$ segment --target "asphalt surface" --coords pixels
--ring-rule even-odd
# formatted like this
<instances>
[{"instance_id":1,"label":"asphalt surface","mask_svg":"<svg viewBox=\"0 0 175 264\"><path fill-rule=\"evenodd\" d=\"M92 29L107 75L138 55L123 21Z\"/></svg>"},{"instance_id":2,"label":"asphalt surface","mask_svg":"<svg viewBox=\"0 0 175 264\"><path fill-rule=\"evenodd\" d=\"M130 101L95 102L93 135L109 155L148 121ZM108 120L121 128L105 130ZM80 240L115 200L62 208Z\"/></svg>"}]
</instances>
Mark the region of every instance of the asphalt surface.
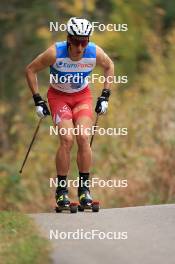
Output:
<instances>
[{"instance_id":1,"label":"asphalt surface","mask_svg":"<svg viewBox=\"0 0 175 264\"><path fill-rule=\"evenodd\" d=\"M52 258L54 264L141 264L175 264L175 205L160 205L156 206L150 206L109 209L102 209L99 213L83 212L75 214L71 214L67 212L58 214L54 213L50 213L30 214L37 224L43 235L51 241L53 247ZM96 235L94 239L81 239L80 234L78 239L78 232L83 236L87 235L86 231L95 232ZM114 237L111 240L111 232L109 238L101 239L108 235L111 231ZM99 232L102 232L99 238L98 236ZM74 238L72 233L67 232L74 232Z\"/></svg>"}]
</instances>

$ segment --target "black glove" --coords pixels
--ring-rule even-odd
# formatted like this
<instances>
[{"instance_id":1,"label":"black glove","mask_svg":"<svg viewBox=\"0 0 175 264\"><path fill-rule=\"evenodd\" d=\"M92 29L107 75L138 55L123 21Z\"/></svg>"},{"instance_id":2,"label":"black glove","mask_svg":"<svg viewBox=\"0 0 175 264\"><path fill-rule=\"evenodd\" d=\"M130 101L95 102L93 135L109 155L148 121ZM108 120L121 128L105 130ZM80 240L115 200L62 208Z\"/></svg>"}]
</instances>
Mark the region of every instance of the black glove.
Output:
<instances>
[{"instance_id":1,"label":"black glove","mask_svg":"<svg viewBox=\"0 0 175 264\"><path fill-rule=\"evenodd\" d=\"M111 93L112 92L108 89L104 88L102 91L102 93L100 97L98 97L95 109L95 112L98 114L102 114L106 113L108 107L108 103L109 97Z\"/></svg>"},{"instance_id":2,"label":"black glove","mask_svg":"<svg viewBox=\"0 0 175 264\"><path fill-rule=\"evenodd\" d=\"M38 94L34 94L33 97L33 99L35 103L37 115L40 117L44 117L51 114L50 113L50 112L47 106L46 101L44 101L40 95L41 94L36 93Z\"/></svg>"}]
</instances>

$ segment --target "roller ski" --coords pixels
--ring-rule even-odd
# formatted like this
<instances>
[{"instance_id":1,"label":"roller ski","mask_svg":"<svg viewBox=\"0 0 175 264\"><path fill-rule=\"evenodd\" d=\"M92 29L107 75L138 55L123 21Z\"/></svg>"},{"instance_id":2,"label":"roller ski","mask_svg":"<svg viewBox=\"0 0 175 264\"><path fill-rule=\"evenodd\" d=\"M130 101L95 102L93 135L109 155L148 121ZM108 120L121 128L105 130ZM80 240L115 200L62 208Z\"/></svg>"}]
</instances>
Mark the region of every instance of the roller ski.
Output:
<instances>
[{"instance_id":1,"label":"roller ski","mask_svg":"<svg viewBox=\"0 0 175 264\"><path fill-rule=\"evenodd\" d=\"M78 204L74 202L70 202L69 198L68 197L67 191L60 191L56 193L56 201L57 205L55 209L56 213L61 213L63 211L70 211L70 213L77 213L78 209Z\"/></svg>"},{"instance_id":2,"label":"roller ski","mask_svg":"<svg viewBox=\"0 0 175 264\"><path fill-rule=\"evenodd\" d=\"M78 191L79 201L78 210L79 212L83 212L85 210L92 210L92 212L98 212L100 208L99 203L98 201L93 201L91 195L90 197L90 193L88 189L83 189Z\"/></svg>"}]
</instances>

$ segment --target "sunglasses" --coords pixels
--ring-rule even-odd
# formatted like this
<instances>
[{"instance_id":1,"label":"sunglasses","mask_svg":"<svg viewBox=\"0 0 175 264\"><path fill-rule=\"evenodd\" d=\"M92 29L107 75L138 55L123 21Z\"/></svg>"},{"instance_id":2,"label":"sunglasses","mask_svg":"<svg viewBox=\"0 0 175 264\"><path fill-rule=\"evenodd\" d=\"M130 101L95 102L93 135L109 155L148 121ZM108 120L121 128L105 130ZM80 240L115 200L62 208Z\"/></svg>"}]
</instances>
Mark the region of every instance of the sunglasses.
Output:
<instances>
[{"instance_id":1,"label":"sunglasses","mask_svg":"<svg viewBox=\"0 0 175 264\"><path fill-rule=\"evenodd\" d=\"M70 37L70 40L71 44L75 45L76 46L82 45L80 46L85 47L86 47L89 41L89 39L77 39L73 37Z\"/></svg>"}]
</instances>

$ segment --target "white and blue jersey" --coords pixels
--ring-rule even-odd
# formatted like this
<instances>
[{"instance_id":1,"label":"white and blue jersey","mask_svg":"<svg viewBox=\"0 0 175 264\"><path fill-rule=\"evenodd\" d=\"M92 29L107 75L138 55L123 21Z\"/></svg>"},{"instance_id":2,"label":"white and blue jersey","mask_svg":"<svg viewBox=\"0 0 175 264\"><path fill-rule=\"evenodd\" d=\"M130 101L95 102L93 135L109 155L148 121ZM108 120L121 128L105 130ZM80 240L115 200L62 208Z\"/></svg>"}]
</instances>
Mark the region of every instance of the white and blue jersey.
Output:
<instances>
[{"instance_id":1,"label":"white and blue jersey","mask_svg":"<svg viewBox=\"0 0 175 264\"><path fill-rule=\"evenodd\" d=\"M72 61L69 57L67 46L67 42L65 41L63 42L58 42L55 44L56 50L56 60L54 64L50 66L50 77L54 77L49 79L51 80L52 78L51 86L56 89L63 92L69 93L73 93L78 92L84 89L88 84L88 78L86 78L90 75L96 64L96 45L90 41L84 51L84 53L82 57L79 61Z\"/></svg>"}]
</instances>

